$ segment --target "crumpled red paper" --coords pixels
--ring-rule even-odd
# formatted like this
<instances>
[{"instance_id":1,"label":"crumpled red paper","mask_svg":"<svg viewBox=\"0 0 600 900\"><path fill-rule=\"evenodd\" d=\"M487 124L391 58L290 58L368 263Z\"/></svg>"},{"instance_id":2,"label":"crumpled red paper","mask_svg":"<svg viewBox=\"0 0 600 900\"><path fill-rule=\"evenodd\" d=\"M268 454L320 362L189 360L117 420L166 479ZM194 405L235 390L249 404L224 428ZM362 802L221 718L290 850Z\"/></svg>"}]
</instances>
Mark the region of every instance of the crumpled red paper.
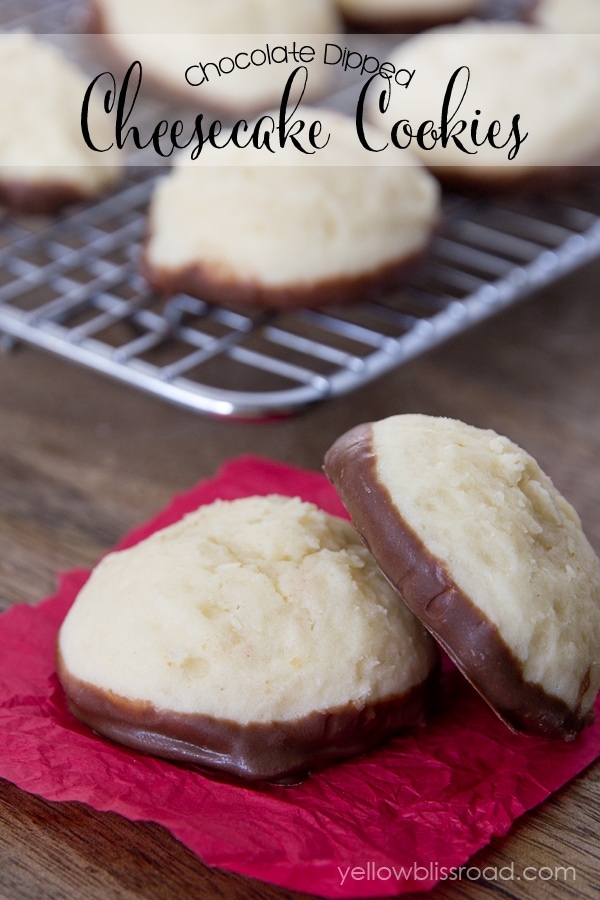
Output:
<instances>
[{"instance_id":1,"label":"crumpled red paper","mask_svg":"<svg viewBox=\"0 0 600 900\"><path fill-rule=\"evenodd\" d=\"M0 618L0 777L50 801L81 801L99 810L112 810L132 820L151 820L161 824L206 863L292 889L330 897L372 897L429 889L493 838L505 834L515 819L575 776L600 755L600 719L572 743L550 742L513 735L489 710L452 666L447 666L442 680L440 710L426 728L411 730L369 754L332 766L294 787L253 787L228 783L116 746L94 735L70 715L54 672L53 646L59 626L88 573L75 570L61 577L58 593L36 607L16 606ZM175 499L157 518L130 533L118 546L128 546L193 509L216 498L232 499L252 494L277 493L300 496L335 514L345 515L336 493L323 476L254 457L243 457L227 463L216 476Z\"/></svg>"}]
</instances>

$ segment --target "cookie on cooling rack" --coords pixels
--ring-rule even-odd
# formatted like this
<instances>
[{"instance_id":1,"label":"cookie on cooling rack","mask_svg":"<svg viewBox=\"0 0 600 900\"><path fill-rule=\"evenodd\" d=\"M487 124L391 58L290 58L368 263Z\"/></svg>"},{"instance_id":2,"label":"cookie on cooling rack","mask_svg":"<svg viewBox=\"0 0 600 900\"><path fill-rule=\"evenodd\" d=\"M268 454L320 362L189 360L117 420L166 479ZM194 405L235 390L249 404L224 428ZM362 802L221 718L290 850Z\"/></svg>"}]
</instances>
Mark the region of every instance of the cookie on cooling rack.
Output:
<instances>
[{"instance_id":1,"label":"cookie on cooling rack","mask_svg":"<svg viewBox=\"0 0 600 900\"><path fill-rule=\"evenodd\" d=\"M57 48L27 33L0 33L0 69L4 86L0 96L0 119L3 131L0 141L0 202L13 211L41 214L53 213L68 204L96 197L113 185L121 175L121 167L110 153L94 153L85 143L80 129L81 107L88 80ZM95 135L109 145L112 139L104 116L93 106L90 111L91 127Z\"/></svg>"},{"instance_id":2,"label":"cookie on cooling rack","mask_svg":"<svg viewBox=\"0 0 600 900\"><path fill-rule=\"evenodd\" d=\"M334 0L348 25L353 27L373 31L408 33L420 31L442 23L458 21L467 16L476 15L483 6L482 0Z\"/></svg>"},{"instance_id":3,"label":"cookie on cooling rack","mask_svg":"<svg viewBox=\"0 0 600 900\"><path fill-rule=\"evenodd\" d=\"M143 258L143 273L154 288L165 294L184 292L214 303L273 308L311 307L362 300L393 284L428 247L440 216L440 192L436 181L413 156L404 156L404 164L381 163L359 145L353 119L327 111L306 109L298 114L308 123L316 116L331 141L312 160L288 146L253 163L247 152L230 146L194 163L184 158L159 184L152 199L149 214L149 234Z\"/></svg>"},{"instance_id":4,"label":"cookie on cooling rack","mask_svg":"<svg viewBox=\"0 0 600 900\"><path fill-rule=\"evenodd\" d=\"M446 184L495 190L530 184L545 186L587 174L600 160L600 118L595 112L600 106L600 57L582 36L574 34L553 34L525 23L466 22L411 37L389 55L394 66L415 72L408 89L392 87L387 106L382 113L380 88L374 85L368 100L370 121L391 133L396 123L400 145L407 146ZM421 140L417 140L418 128L429 123ZM445 123L443 110L447 99Z\"/></svg>"},{"instance_id":5,"label":"cookie on cooling rack","mask_svg":"<svg viewBox=\"0 0 600 900\"><path fill-rule=\"evenodd\" d=\"M322 49L315 49L314 59L308 51L298 56L303 47L324 47L328 35L336 35L340 26L331 0L174 0L167 4L160 0L92 0L90 29L103 37L103 45L125 68L135 60L141 61L145 84L161 94L201 108L209 108L232 116L252 114L280 102L287 79L296 67L306 64L309 74L303 101L311 101L323 94L329 82L330 68L321 64Z\"/></svg>"},{"instance_id":6,"label":"cookie on cooling rack","mask_svg":"<svg viewBox=\"0 0 600 900\"><path fill-rule=\"evenodd\" d=\"M350 524L296 498L273 496L214 502L133 547L104 557L76 599L61 628L58 640L58 673L74 714L102 735L139 750L187 763L211 767L250 779L278 779L368 750L403 728L424 723L429 691L437 672L437 650L430 636L386 582Z\"/></svg>"},{"instance_id":7,"label":"cookie on cooling rack","mask_svg":"<svg viewBox=\"0 0 600 900\"><path fill-rule=\"evenodd\" d=\"M548 738L572 738L593 720L593 706L600 684L600 562L584 534L578 515L531 456L504 436L450 419L410 414L358 426L340 437L327 452L324 469L337 489L355 525L385 575L498 715L514 730Z\"/></svg>"}]
</instances>

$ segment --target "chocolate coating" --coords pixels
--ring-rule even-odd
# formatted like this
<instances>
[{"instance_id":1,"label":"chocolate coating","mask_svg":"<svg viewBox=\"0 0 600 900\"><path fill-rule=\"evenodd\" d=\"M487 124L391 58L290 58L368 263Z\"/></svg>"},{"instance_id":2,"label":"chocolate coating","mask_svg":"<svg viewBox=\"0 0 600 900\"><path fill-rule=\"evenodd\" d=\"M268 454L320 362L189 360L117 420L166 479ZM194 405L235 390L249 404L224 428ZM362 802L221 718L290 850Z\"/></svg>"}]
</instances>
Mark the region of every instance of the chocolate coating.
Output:
<instances>
[{"instance_id":1,"label":"chocolate coating","mask_svg":"<svg viewBox=\"0 0 600 900\"><path fill-rule=\"evenodd\" d=\"M445 189L465 194L472 197L511 196L526 194L546 193L564 188L577 188L596 178L598 173L598 156L567 165L547 165L527 167L515 165L475 167L469 166L430 166L430 170L438 179Z\"/></svg>"},{"instance_id":2,"label":"chocolate coating","mask_svg":"<svg viewBox=\"0 0 600 900\"><path fill-rule=\"evenodd\" d=\"M305 717L289 721L244 724L199 714L185 714L154 707L151 703L128 699L84 682L71 676L58 652L56 665L58 676L67 697L69 708L76 717L99 734L133 749L189 765L206 767L254 781L282 781L292 774L301 773L366 751L382 743L403 728L424 724L438 674L436 667L426 680L403 695L389 698L359 707L351 704L335 709L315 712Z\"/></svg>"},{"instance_id":3,"label":"chocolate coating","mask_svg":"<svg viewBox=\"0 0 600 900\"><path fill-rule=\"evenodd\" d=\"M76 186L65 182L55 181L40 182L39 184L29 183L23 180L6 181L0 182L0 204L5 206L13 212L28 215L51 215L56 213L66 206L82 202L90 198L87 194Z\"/></svg>"},{"instance_id":4,"label":"chocolate coating","mask_svg":"<svg viewBox=\"0 0 600 900\"><path fill-rule=\"evenodd\" d=\"M178 293L185 293L213 304L284 310L357 303L378 298L386 291L398 286L411 273L430 251L429 244L416 254L369 271L351 276L342 276L313 281L300 282L274 286L255 281L230 279L226 280L213 273L210 266L199 263L176 270L169 270L153 265L145 248L142 254L140 264L141 274L154 290L165 296L172 296Z\"/></svg>"},{"instance_id":5,"label":"chocolate coating","mask_svg":"<svg viewBox=\"0 0 600 900\"><path fill-rule=\"evenodd\" d=\"M371 423L356 427L340 437L327 452L324 462L325 471L347 508L355 527L388 580L453 660L459 669L505 723L514 731L547 738L571 739L593 720L593 712L582 714L579 701L572 710L562 699L549 695L541 686L525 680L522 666L496 627L454 582L445 565L433 555L402 518L387 489L378 479ZM585 694L589 680L588 672L580 685L579 699Z\"/></svg>"},{"instance_id":6,"label":"chocolate coating","mask_svg":"<svg viewBox=\"0 0 600 900\"><path fill-rule=\"evenodd\" d=\"M367 11L362 16L358 11L353 14L347 12L343 13L343 18L347 31L362 31L373 34L379 33L405 35L416 34L434 27L457 23L470 16L477 15L477 9L466 12L441 12L437 14L433 11L428 15L413 15L409 16L400 14L396 15L370 15Z\"/></svg>"}]
</instances>

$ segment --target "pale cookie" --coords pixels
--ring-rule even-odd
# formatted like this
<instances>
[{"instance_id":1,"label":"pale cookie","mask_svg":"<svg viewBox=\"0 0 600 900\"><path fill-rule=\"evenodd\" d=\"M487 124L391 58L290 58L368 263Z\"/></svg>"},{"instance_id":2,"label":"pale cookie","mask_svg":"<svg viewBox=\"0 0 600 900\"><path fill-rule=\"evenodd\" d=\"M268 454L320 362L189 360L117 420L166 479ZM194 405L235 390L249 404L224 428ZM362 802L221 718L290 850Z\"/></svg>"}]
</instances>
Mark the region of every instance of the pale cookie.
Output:
<instances>
[{"instance_id":1,"label":"pale cookie","mask_svg":"<svg viewBox=\"0 0 600 900\"><path fill-rule=\"evenodd\" d=\"M100 562L66 617L58 638L58 672L74 714L103 735L140 750L189 763L212 767L253 779L274 779L365 751L405 727L423 723L429 687L436 668L436 648L429 635L386 582L350 524L305 502L273 495L210 504L128 550L112 553Z\"/></svg>"},{"instance_id":2,"label":"pale cookie","mask_svg":"<svg viewBox=\"0 0 600 900\"><path fill-rule=\"evenodd\" d=\"M529 183L548 185L560 178L572 178L575 171L579 176L600 160L600 117L595 113L600 107L600 57L588 40L578 34L552 34L530 25L514 23L467 22L434 30L408 39L389 55L394 67L413 73L407 88L379 77L370 85L367 103L370 120L403 147L407 147L445 183L500 190Z\"/></svg>"},{"instance_id":3,"label":"pale cookie","mask_svg":"<svg viewBox=\"0 0 600 900\"><path fill-rule=\"evenodd\" d=\"M353 119L323 110L298 111L298 118L321 120L324 135L332 135L329 145L307 158L290 145L266 155L266 164L253 163L253 152L229 146L195 162L183 158L158 185L149 209L149 234L143 257L143 272L153 287L164 294L184 292L218 304L242 304L271 308L311 307L358 301L375 295L395 283L428 248L440 217L440 192L437 182L415 158L404 156L402 164L388 164L360 146Z\"/></svg>"},{"instance_id":4,"label":"pale cookie","mask_svg":"<svg viewBox=\"0 0 600 900\"><path fill-rule=\"evenodd\" d=\"M579 517L530 455L503 436L449 419L417 415L402 415L356 427L338 439L325 456L325 470L344 502L357 529L387 578L496 712L514 730L550 738L572 738L593 720L593 706L600 684L600 563L582 530Z\"/></svg>"},{"instance_id":5,"label":"pale cookie","mask_svg":"<svg viewBox=\"0 0 600 900\"><path fill-rule=\"evenodd\" d=\"M215 109L229 115L251 115L279 102L289 75L299 66L306 66L309 76L304 101L312 100L322 95L329 85L329 69L320 61L328 36L337 36L339 28L338 18L331 0L173 0L168 4L161 0L93 0L91 29L102 36L105 47L126 67L136 60L141 62L146 85L167 95L193 105L199 110Z\"/></svg>"},{"instance_id":6,"label":"pale cookie","mask_svg":"<svg viewBox=\"0 0 600 900\"><path fill-rule=\"evenodd\" d=\"M123 172L112 153L96 153L85 144L81 128L81 108L88 80L80 70L65 58L59 49L27 33L0 33L0 69L3 86L0 96L0 116L3 126L0 136L0 202L18 212L46 214L53 213L68 204L97 197L113 185ZM90 127L106 147L114 140L100 105L92 104L90 110Z\"/></svg>"},{"instance_id":7,"label":"pale cookie","mask_svg":"<svg viewBox=\"0 0 600 900\"><path fill-rule=\"evenodd\" d=\"M590 46L593 51L600 56L600 3L596 0L537 0L533 7L531 17L532 21L541 27L550 31L560 33L575 33L581 36Z\"/></svg>"},{"instance_id":8,"label":"pale cookie","mask_svg":"<svg viewBox=\"0 0 600 900\"><path fill-rule=\"evenodd\" d=\"M532 19L541 26L556 32L571 33L578 33L590 35L600 33L600 5L597 0L537 0L533 8Z\"/></svg>"}]
</instances>

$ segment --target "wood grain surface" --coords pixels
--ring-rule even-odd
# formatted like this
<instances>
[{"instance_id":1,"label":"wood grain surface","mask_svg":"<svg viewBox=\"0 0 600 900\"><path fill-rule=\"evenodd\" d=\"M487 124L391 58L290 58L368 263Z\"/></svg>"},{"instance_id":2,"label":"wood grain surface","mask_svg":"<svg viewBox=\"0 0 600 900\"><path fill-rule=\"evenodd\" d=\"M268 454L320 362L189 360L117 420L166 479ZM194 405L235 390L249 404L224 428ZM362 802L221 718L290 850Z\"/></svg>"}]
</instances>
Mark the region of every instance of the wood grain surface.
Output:
<instances>
[{"instance_id":1,"label":"wood grain surface","mask_svg":"<svg viewBox=\"0 0 600 900\"><path fill-rule=\"evenodd\" d=\"M154 513L176 493L213 474L224 461L241 453L255 453L317 470L329 445L344 430L362 421L412 411L451 416L507 434L532 453L578 510L592 544L600 552L600 264L595 264L360 391L287 421L250 425L205 419L26 347L0 354L0 610L17 603L35 604L54 590L56 571L90 565L128 529ZM52 898L212 898L281 900L299 895L208 868L157 825L134 823L75 804L49 804L0 780L0 898ZM508 898L597 898L600 894L600 765L596 764L540 807L520 819L506 838L492 843L471 862L477 867L514 866L512 880L478 879L443 884L431 892L432 900ZM528 880L524 875L542 867L540 878Z\"/></svg>"}]
</instances>

